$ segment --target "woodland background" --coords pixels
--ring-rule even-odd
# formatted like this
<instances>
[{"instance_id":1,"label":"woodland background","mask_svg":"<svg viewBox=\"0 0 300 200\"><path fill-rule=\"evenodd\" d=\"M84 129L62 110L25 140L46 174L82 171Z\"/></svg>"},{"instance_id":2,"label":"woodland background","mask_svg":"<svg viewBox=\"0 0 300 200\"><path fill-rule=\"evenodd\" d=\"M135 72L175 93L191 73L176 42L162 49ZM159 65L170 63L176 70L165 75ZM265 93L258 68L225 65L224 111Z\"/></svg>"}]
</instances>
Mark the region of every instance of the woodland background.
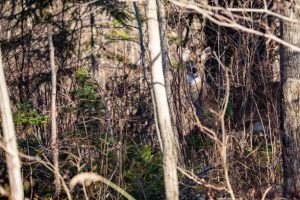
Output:
<instances>
[{"instance_id":1,"label":"woodland background","mask_svg":"<svg viewBox=\"0 0 300 200\"><path fill-rule=\"evenodd\" d=\"M28 199L70 199L69 193L73 199L124 199L122 195L104 181L81 181L70 190L69 185L72 178L80 173L89 172L100 175L118 186L137 199L164 199L165 195L162 152L153 93L148 29L145 5L149 1L131 2L98 0L91 1L69 0L1 0L0 5L0 41L4 68L22 166L21 170L25 195ZM161 1L157 0L162 43L156 42L162 47L164 74L173 130L175 135L178 160L179 199L186 199L244 199L281 198L284 184L284 170L280 124L282 76L280 66L280 42L275 40L280 37L281 21L290 23L293 19L277 16L285 4L278 0L235 0L183 2L185 6L179 5L180 1ZM9 196L9 188L4 146L1 142L0 196ZM53 141L51 124L53 81L53 69L57 71L55 105L57 138ZM186 79L197 72L201 78L201 87L196 90ZM203 60L203 49L211 48L211 55ZM195 6L202 9L202 13L186 5ZM96 180L89 173L89 179Z\"/></svg>"}]
</instances>

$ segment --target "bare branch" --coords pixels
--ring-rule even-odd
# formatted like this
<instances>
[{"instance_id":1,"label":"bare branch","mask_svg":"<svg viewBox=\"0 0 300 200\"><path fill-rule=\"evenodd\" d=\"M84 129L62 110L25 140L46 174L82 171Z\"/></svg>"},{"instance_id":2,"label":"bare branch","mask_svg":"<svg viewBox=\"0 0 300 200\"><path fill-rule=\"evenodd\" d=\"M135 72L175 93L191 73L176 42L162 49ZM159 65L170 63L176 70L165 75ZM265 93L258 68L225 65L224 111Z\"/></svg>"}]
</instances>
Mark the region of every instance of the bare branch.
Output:
<instances>
[{"instance_id":1,"label":"bare branch","mask_svg":"<svg viewBox=\"0 0 300 200\"><path fill-rule=\"evenodd\" d=\"M201 8L195 4L185 2L181 2L176 0L171 0L171 1L174 5L188 9L191 9L201 14L205 17L206 17L211 21L217 24L218 25L231 28L260 36L273 40L289 48L294 51L300 52L300 48L292 44L285 41L274 35L270 33L263 33L259 31L249 28L248 28L237 23L237 22L223 16L216 14L211 11ZM226 22L219 20L221 19L226 21Z\"/></svg>"}]
</instances>

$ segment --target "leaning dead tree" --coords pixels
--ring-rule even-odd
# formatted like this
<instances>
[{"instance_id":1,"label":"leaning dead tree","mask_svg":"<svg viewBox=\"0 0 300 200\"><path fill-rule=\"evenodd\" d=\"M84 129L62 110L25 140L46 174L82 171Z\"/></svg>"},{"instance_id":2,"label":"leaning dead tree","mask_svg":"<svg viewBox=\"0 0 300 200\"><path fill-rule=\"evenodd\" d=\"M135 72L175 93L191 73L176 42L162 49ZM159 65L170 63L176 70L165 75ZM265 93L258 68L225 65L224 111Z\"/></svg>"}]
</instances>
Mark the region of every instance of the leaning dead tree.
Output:
<instances>
[{"instance_id":1,"label":"leaning dead tree","mask_svg":"<svg viewBox=\"0 0 300 200\"><path fill-rule=\"evenodd\" d=\"M11 110L9 97L5 78L4 73L2 58L1 47L0 50L0 106L2 126L4 142L4 146L6 154L6 160L9 179L10 187L10 200L24 200L23 184L21 174L21 165L18 153L15 131Z\"/></svg>"},{"instance_id":2,"label":"leaning dead tree","mask_svg":"<svg viewBox=\"0 0 300 200\"><path fill-rule=\"evenodd\" d=\"M149 36L149 48L151 63L151 70L152 80L154 95L155 102L157 110L158 122L163 145L163 157L164 179L166 199L175 200L179 198L178 186L177 167L177 153L176 142L174 133L172 129L170 112L168 104L165 82L162 63L162 55L160 39L160 35L157 11L157 5L155 0L148 0L146 8L147 23Z\"/></svg>"}]
</instances>

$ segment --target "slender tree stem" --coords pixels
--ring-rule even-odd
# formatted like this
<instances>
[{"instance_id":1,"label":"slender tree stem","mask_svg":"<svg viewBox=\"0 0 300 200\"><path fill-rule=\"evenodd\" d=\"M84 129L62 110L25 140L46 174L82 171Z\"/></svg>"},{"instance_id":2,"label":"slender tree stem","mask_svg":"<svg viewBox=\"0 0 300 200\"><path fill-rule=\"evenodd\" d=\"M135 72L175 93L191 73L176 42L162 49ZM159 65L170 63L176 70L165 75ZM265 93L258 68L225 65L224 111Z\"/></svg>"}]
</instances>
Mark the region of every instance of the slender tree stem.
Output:
<instances>
[{"instance_id":1,"label":"slender tree stem","mask_svg":"<svg viewBox=\"0 0 300 200\"><path fill-rule=\"evenodd\" d=\"M155 0L148 0L146 10L148 31L149 35L149 48L151 63L151 71L153 88L158 117L158 121L163 145L163 158L164 178L166 199L170 200L174 200L179 199L178 183L177 170L177 153L175 136L172 128L170 112L168 103L163 70L162 61L162 56L160 39L160 35L157 11L157 5Z\"/></svg>"},{"instance_id":2,"label":"slender tree stem","mask_svg":"<svg viewBox=\"0 0 300 200\"><path fill-rule=\"evenodd\" d=\"M51 77L51 148L53 159L54 170L55 180L54 179L55 187L55 194L57 197L60 193L61 188L61 184L59 176L59 162L58 160L59 156L58 145L57 124L56 118L57 118L56 100L57 86L57 68L55 64L55 55L52 36L53 35L51 26L49 24L47 27L50 56Z\"/></svg>"},{"instance_id":3,"label":"slender tree stem","mask_svg":"<svg viewBox=\"0 0 300 200\"><path fill-rule=\"evenodd\" d=\"M3 67L2 58L1 45L0 48L0 106L2 126L3 133L5 146L6 156L6 160L8 172L10 187L10 200L24 200L23 183L21 173L21 165L20 160L18 155L18 151L16 138L14 125L11 110L9 96Z\"/></svg>"}]
</instances>

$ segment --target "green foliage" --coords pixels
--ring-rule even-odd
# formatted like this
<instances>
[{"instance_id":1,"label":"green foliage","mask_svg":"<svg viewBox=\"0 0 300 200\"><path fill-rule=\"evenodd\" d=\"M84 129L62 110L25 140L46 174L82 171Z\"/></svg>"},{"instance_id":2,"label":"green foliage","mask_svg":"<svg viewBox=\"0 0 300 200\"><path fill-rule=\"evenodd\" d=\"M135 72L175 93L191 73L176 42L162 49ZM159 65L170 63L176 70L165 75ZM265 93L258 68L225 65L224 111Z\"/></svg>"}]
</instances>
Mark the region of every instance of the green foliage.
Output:
<instances>
[{"instance_id":1,"label":"green foliage","mask_svg":"<svg viewBox=\"0 0 300 200\"><path fill-rule=\"evenodd\" d=\"M163 173L161 163L162 160L160 152L154 151L150 145L138 145L129 145L127 151L128 152L126 162L128 166L125 167L125 179L127 188L126 190L136 198L139 199L143 199L145 194L148 199L163 199L164 194L163 185ZM144 191L144 194L141 192Z\"/></svg>"},{"instance_id":2,"label":"green foliage","mask_svg":"<svg viewBox=\"0 0 300 200\"><path fill-rule=\"evenodd\" d=\"M173 33L174 34L169 34L167 35L168 39L171 44L179 45L181 43L181 39L180 38L177 34Z\"/></svg>"},{"instance_id":3,"label":"green foliage","mask_svg":"<svg viewBox=\"0 0 300 200\"><path fill-rule=\"evenodd\" d=\"M150 145L144 145L141 150L140 152L142 161L146 163L150 163L153 159L154 155L152 155L152 150Z\"/></svg>"},{"instance_id":4,"label":"green foliage","mask_svg":"<svg viewBox=\"0 0 300 200\"><path fill-rule=\"evenodd\" d=\"M66 110L73 112L78 116L78 123L75 124L76 130L71 133L79 137L85 135L94 133L98 133L100 126L98 119L105 114L105 105L101 96L99 92L97 83L93 80L89 72L86 68L80 68L73 73L76 78L76 84L74 89L71 93L72 98L76 102L75 107L73 104L71 108L66 108Z\"/></svg>"},{"instance_id":5,"label":"green foliage","mask_svg":"<svg viewBox=\"0 0 300 200\"><path fill-rule=\"evenodd\" d=\"M129 13L124 10L114 10L109 14L111 14L113 18L121 24L125 24L130 20L132 20L132 18Z\"/></svg>"},{"instance_id":6,"label":"green foliage","mask_svg":"<svg viewBox=\"0 0 300 200\"><path fill-rule=\"evenodd\" d=\"M170 39L170 43L172 43L176 45L178 45L182 42L181 41L179 37L174 37Z\"/></svg>"},{"instance_id":7,"label":"green foliage","mask_svg":"<svg viewBox=\"0 0 300 200\"><path fill-rule=\"evenodd\" d=\"M44 151L42 149L40 143L36 136L32 135L34 134L30 134L24 139L20 139L18 142L19 147L20 151L26 154L27 155L34 156L36 156Z\"/></svg>"},{"instance_id":8,"label":"green foliage","mask_svg":"<svg viewBox=\"0 0 300 200\"><path fill-rule=\"evenodd\" d=\"M48 115L44 115L39 113L36 109L34 109L31 103L27 102L23 103L21 103L17 105L17 110L14 114L14 122L18 125L44 125L48 123L49 117Z\"/></svg>"},{"instance_id":9,"label":"green foliage","mask_svg":"<svg viewBox=\"0 0 300 200\"><path fill-rule=\"evenodd\" d=\"M117 27L123 25L119 22L114 20L114 21L111 22L111 24L113 27Z\"/></svg>"},{"instance_id":10,"label":"green foliage","mask_svg":"<svg viewBox=\"0 0 300 200\"><path fill-rule=\"evenodd\" d=\"M81 68L75 71L75 77L82 81L85 81L90 79L91 77L87 69L85 68Z\"/></svg>"},{"instance_id":11,"label":"green foliage","mask_svg":"<svg viewBox=\"0 0 300 200\"><path fill-rule=\"evenodd\" d=\"M116 38L120 39L129 40L131 39L130 34L129 32L122 29L113 29L111 32L111 36L112 38Z\"/></svg>"},{"instance_id":12,"label":"green foliage","mask_svg":"<svg viewBox=\"0 0 300 200\"><path fill-rule=\"evenodd\" d=\"M76 71L75 72L75 76L77 79L78 86L76 88L73 92L73 95L74 93L76 99L78 99L79 103L79 110L91 108L98 110L103 108L103 106L100 101L100 96L98 92L97 91L97 87L96 83L93 82L89 73L87 69L85 68L81 68Z\"/></svg>"},{"instance_id":13,"label":"green foliage","mask_svg":"<svg viewBox=\"0 0 300 200\"><path fill-rule=\"evenodd\" d=\"M39 192L36 194L39 195L39 199L48 199L52 197L53 196L54 188L52 187L53 173L49 171L44 166L38 162L32 162L30 163L26 163L28 164L22 166L22 172L25 174L31 174L32 172L32 180L29 179L29 176L24 177L24 188L25 196L29 197L30 196L32 191L31 190L32 188L35 192ZM45 152L41 144L41 142L34 134L30 133L24 138L18 140L18 149L23 153L26 155L36 157L34 156L42 157L42 156ZM32 199L36 199L38 198L34 198Z\"/></svg>"},{"instance_id":14,"label":"green foliage","mask_svg":"<svg viewBox=\"0 0 300 200\"><path fill-rule=\"evenodd\" d=\"M76 91L76 96L81 99L92 100L97 100L98 96L98 95L95 91L95 87L93 85L89 84L83 84L82 87L81 87L77 90Z\"/></svg>"},{"instance_id":15,"label":"green foliage","mask_svg":"<svg viewBox=\"0 0 300 200\"><path fill-rule=\"evenodd\" d=\"M180 65L180 64L179 60L177 60L173 58L172 57L170 63L171 61L171 67L175 69L178 69Z\"/></svg>"}]
</instances>

